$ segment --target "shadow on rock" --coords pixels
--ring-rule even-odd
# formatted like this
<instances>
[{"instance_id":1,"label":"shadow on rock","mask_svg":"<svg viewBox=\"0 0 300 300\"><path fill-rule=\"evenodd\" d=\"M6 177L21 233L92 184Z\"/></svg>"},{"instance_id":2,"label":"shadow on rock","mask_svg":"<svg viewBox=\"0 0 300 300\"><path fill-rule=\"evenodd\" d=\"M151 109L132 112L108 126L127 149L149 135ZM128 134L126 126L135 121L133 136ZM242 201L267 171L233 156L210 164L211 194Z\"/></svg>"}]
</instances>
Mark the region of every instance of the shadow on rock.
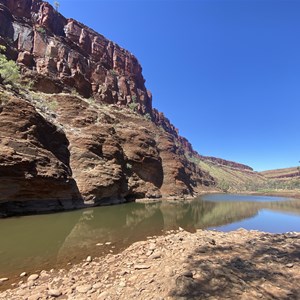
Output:
<instances>
[{"instance_id":1,"label":"shadow on rock","mask_svg":"<svg viewBox=\"0 0 300 300\"><path fill-rule=\"evenodd\" d=\"M240 244L226 245L214 245L210 242L203 246L196 249L193 254L187 257L186 263L189 271L177 277L175 281L175 288L171 289L170 296L174 299L287 299L300 299L300 287L299 278L300 270L299 266L300 258L300 244L299 235L286 234L284 235L275 235L265 234L259 239L252 239Z\"/></svg>"}]
</instances>

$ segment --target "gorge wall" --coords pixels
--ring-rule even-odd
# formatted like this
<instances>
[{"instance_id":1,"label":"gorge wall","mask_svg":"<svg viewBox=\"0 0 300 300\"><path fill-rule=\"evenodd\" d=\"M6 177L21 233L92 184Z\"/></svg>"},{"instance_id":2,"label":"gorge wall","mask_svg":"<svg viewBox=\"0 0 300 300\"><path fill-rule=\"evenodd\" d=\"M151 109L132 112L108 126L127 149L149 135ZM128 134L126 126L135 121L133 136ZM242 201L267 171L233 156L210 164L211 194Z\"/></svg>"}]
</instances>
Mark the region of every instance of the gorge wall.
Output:
<instances>
[{"instance_id":1,"label":"gorge wall","mask_svg":"<svg viewBox=\"0 0 300 300\"><path fill-rule=\"evenodd\" d=\"M152 95L146 88L140 64L131 53L75 20L63 18L49 3L38 0L0 0L0 45L6 46L6 56L20 64L23 85L16 87L0 84L0 210L3 215L18 213L68 209L90 205L108 204L132 200L138 198L185 197L192 196L215 185L215 179L186 158L186 153L196 154L187 140L179 135L177 130L164 115L152 108Z\"/></svg>"}]
</instances>

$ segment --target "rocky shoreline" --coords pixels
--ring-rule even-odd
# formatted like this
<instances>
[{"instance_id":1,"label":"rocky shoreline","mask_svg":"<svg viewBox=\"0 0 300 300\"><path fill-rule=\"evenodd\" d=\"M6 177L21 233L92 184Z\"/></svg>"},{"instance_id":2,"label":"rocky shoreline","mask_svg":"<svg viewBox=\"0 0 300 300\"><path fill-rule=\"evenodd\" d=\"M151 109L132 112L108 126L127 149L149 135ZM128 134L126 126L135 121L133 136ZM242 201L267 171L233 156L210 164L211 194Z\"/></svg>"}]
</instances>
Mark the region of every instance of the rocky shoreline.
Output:
<instances>
[{"instance_id":1,"label":"rocky shoreline","mask_svg":"<svg viewBox=\"0 0 300 300\"><path fill-rule=\"evenodd\" d=\"M135 243L119 254L109 254L103 258L93 258L89 256L82 263L72 266L70 270L58 270L42 271L36 274L23 274L19 283L12 288L0 293L0 299L26 299L30 300L45 299L180 299L300 299L300 232L291 232L283 234L272 234L255 231L247 231L243 229L227 233L204 230L199 230L195 233L189 233L180 228L178 231L169 231L166 236L150 237L145 241Z\"/></svg>"}]
</instances>

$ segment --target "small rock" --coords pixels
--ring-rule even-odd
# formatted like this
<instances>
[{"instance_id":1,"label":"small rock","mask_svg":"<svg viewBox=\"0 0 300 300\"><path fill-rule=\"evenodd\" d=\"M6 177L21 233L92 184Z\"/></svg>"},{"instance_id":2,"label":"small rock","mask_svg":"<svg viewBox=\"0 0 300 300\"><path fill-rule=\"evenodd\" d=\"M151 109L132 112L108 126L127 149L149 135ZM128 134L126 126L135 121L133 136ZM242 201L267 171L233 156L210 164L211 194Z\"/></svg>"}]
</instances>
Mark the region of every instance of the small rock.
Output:
<instances>
[{"instance_id":1,"label":"small rock","mask_svg":"<svg viewBox=\"0 0 300 300\"><path fill-rule=\"evenodd\" d=\"M289 263L285 265L287 266L285 267L289 268L293 268L294 265L291 263Z\"/></svg>"},{"instance_id":2,"label":"small rock","mask_svg":"<svg viewBox=\"0 0 300 300\"><path fill-rule=\"evenodd\" d=\"M210 242L210 244L215 245L216 245L216 241L213 239L211 239Z\"/></svg>"},{"instance_id":3,"label":"small rock","mask_svg":"<svg viewBox=\"0 0 300 300\"><path fill-rule=\"evenodd\" d=\"M8 278L0 278L0 283L3 282L8 281L10 279Z\"/></svg>"},{"instance_id":4,"label":"small rock","mask_svg":"<svg viewBox=\"0 0 300 300\"><path fill-rule=\"evenodd\" d=\"M102 287L102 284L101 283L97 283L92 286L94 290L95 288L96 290Z\"/></svg>"},{"instance_id":5,"label":"small rock","mask_svg":"<svg viewBox=\"0 0 300 300\"><path fill-rule=\"evenodd\" d=\"M120 287L126 287L126 282L125 281L121 281L119 284Z\"/></svg>"},{"instance_id":6,"label":"small rock","mask_svg":"<svg viewBox=\"0 0 300 300\"><path fill-rule=\"evenodd\" d=\"M193 273L190 271L184 271L186 272L182 273L182 276L193 278Z\"/></svg>"},{"instance_id":7,"label":"small rock","mask_svg":"<svg viewBox=\"0 0 300 300\"><path fill-rule=\"evenodd\" d=\"M161 253L160 252L156 252L149 256L150 259L157 259L161 257Z\"/></svg>"},{"instance_id":8,"label":"small rock","mask_svg":"<svg viewBox=\"0 0 300 300\"><path fill-rule=\"evenodd\" d=\"M149 248L149 250L155 250L156 248L156 244L154 243L150 243Z\"/></svg>"},{"instance_id":9,"label":"small rock","mask_svg":"<svg viewBox=\"0 0 300 300\"><path fill-rule=\"evenodd\" d=\"M148 269L151 267L149 265L137 264L139 265L134 265L134 269L139 270L144 269Z\"/></svg>"},{"instance_id":10,"label":"small rock","mask_svg":"<svg viewBox=\"0 0 300 300\"><path fill-rule=\"evenodd\" d=\"M76 289L77 292L81 293L85 293L92 289L92 286L90 285L80 285L82 286L77 286Z\"/></svg>"},{"instance_id":11,"label":"small rock","mask_svg":"<svg viewBox=\"0 0 300 300\"><path fill-rule=\"evenodd\" d=\"M30 281L34 281L38 279L39 277L39 275L37 274L33 274L29 276L27 280Z\"/></svg>"},{"instance_id":12,"label":"small rock","mask_svg":"<svg viewBox=\"0 0 300 300\"><path fill-rule=\"evenodd\" d=\"M26 272L22 272L20 275L20 277L24 277L28 275L27 274Z\"/></svg>"},{"instance_id":13,"label":"small rock","mask_svg":"<svg viewBox=\"0 0 300 300\"><path fill-rule=\"evenodd\" d=\"M48 291L48 295L54 297L59 297L62 293L62 292L56 289L49 289Z\"/></svg>"},{"instance_id":14,"label":"small rock","mask_svg":"<svg viewBox=\"0 0 300 300\"><path fill-rule=\"evenodd\" d=\"M105 244L101 243L97 243L96 246L103 246Z\"/></svg>"},{"instance_id":15,"label":"small rock","mask_svg":"<svg viewBox=\"0 0 300 300\"><path fill-rule=\"evenodd\" d=\"M106 242L105 245L111 245L111 242Z\"/></svg>"},{"instance_id":16,"label":"small rock","mask_svg":"<svg viewBox=\"0 0 300 300\"><path fill-rule=\"evenodd\" d=\"M31 295L26 299L29 300L38 300L42 298L42 294L38 293L36 294Z\"/></svg>"},{"instance_id":17,"label":"small rock","mask_svg":"<svg viewBox=\"0 0 300 300\"><path fill-rule=\"evenodd\" d=\"M105 291L103 292L99 295L97 299L100 300L104 300L108 298L109 294L109 293Z\"/></svg>"},{"instance_id":18,"label":"small rock","mask_svg":"<svg viewBox=\"0 0 300 300\"><path fill-rule=\"evenodd\" d=\"M90 256L89 255L86 259L87 262L92 262L92 257Z\"/></svg>"},{"instance_id":19,"label":"small rock","mask_svg":"<svg viewBox=\"0 0 300 300\"><path fill-rule=\"evenodd\" d=\"M179 226L179 231L184 231L184 229L180 227Z\"/></svg>"}]
</instances>

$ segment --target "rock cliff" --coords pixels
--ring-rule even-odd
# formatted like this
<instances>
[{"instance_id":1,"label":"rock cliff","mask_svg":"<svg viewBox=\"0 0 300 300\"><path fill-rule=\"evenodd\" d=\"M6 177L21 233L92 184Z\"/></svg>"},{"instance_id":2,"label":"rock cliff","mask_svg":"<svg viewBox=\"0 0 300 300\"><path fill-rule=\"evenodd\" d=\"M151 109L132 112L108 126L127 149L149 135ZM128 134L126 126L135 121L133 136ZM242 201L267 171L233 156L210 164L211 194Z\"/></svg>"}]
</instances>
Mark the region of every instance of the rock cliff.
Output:
<instances>
[{"instance_id":1,"label":"rock cliff","mask_svg":"<svg viewBox=\"0 0 300 300\"><path fill-rule=\"evenodd\" d=\"M72 19L66 19L56 11L49 3L38 0L0 0L0 45L7 47L6 56L15 61L21 66L22 86L17 88L0 85L0 211L5 214L67 209L92 205L107 204L128 201L138 198L182 197L193 196L215 184L214 178L186 158L186 152L194 152L189 142L178 134L177 130L164 115L152 108L152 94L146 89L141 66L135 57L130 53L91 29Z\"/></svg>"}]
</instances>

